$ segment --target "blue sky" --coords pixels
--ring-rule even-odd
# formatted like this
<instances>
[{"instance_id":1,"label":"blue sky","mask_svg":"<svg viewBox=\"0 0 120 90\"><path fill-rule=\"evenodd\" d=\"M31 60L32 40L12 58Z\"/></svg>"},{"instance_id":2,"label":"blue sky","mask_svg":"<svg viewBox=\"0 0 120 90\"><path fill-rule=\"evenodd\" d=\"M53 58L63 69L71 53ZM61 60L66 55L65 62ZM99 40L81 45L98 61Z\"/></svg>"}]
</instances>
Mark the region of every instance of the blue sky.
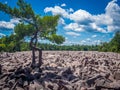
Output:
<instances>
[{"instance_id":1,"label":"blue sky","mask_svg":"<svg viewBox=\"0 0 120 90\"><path fill-rule=\"evenodd\" d=\"M42 15L42 16L47 15L55 15L60 14L61 16L61 17L58 23L59 23L57 29L58 27L58 31L57 33L64 36L66 40L64 43L65 44L90 44L88 45L95 44L93 45L98 44L101 42L109 42L114 35L115 32L119 30L120 30L120 0L24 0L31 4L33 8L36 13ZM18 19L15 19L11 18L7 15L1 12L0 13L0 36L8 35L12 33L13 33L13 29L16 24L19 23ZM5 3L13 7L17 5L16 4L17 0L0 0L0 2Z\"/></svg>"}]
</instances>

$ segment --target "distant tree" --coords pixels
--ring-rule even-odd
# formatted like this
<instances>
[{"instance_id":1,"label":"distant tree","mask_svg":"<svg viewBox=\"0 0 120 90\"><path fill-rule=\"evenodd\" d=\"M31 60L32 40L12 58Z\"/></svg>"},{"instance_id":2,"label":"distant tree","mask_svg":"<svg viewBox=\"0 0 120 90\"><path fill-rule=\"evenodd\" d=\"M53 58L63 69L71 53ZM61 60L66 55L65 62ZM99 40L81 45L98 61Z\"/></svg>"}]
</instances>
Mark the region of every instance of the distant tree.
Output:
<instances>
[{"instance_id":1,"label":"distant tree","mask_svg":"<svg viewBox=\"0 0 120 90\"><path fill-rule=\"evenodd\" d=\"M61 44L65 40L62 36L58 35L56 35L57 28L56 27L58 23L59 18L58 14L57 16L43 16L43 17L39 15L35 14L35 13L32 8L30 4L28 4L23 0L18 0L17 5L18 7L11 8L13 7L11 7L6 4L0 3L0 11L2 11L8 14L13 18L18 18L20 19L20 23L19 24L14 27L16 28L14 28L17 40L22 40L27 36L31 36L30 45L30 46L32 50L32 54L33 56L32 61L32 65L31 65L32 67L36 66L35 55L35 51L38 50L39 52L39 61L38 66L41 66L42 62L42 49L37 47L38 38L42 39L46 39L53 42L54 43Z\"/></svg>"},{"instance_id":2,"label":"distant tree","mask_svg":"<svg viewBox=\"0 0 120 90\"><path fill-rule=\"evenodd\" d=\"M115 34L115 35L109 43L109 47L111 48L108 48L112 50L110 51L116 52L120 52L120 31L117 31Z\"/></svg>"}]
</instances>

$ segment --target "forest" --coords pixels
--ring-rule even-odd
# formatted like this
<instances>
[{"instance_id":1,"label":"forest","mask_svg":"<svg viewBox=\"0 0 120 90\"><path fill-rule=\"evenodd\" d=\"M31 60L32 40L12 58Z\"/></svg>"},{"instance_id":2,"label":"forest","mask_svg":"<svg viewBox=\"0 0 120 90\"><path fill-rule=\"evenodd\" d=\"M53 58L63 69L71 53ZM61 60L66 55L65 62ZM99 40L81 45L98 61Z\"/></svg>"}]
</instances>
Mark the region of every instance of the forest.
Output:
<instances>
[{"instance_id":1,"label":"forest","mask_svg":"<svg viewBox=\"0 0 120 90\"><path fill-rule=\"evenodd\" d=\"M95 51L110 52L116 52L120 53L120 31L118 31L114 34L116 35L111 39L111 41L107 43L107 42L102 43L98 45L64 45L44 43L38 43L37 46L41 48L43 50L62 50L69 51L67 50L72 51ZM25 42L24 40L18 40L15 35L10 35L12 36L7 37L9 36L2 37L0 40L0 52L10 52L23 51L27 51L31 50L29 44L29 42Z\"/></svg>"}]
</instances>

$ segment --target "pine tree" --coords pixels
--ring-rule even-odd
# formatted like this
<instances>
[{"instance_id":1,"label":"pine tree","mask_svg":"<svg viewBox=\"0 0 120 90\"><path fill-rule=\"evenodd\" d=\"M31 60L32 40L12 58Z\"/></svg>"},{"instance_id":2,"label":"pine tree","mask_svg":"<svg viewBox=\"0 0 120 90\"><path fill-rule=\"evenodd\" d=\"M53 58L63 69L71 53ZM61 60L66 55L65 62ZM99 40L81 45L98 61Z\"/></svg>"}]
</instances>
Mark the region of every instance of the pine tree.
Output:
<instances>
[{"instance_id":1,"label":"pine tree","mask_svg":"<svg viewBox=\"0 0 120 90\"><path fill-rule=\"evenodd\" d=\"M19 24L14 27L16 28L14 28L17 40L22 40L27 36L31 37L30 44L31 50L32 48L32 53L33 57L32 58L32 62L31 66L34 67L36 66L35 55L35 51L38 50L39 52L39 61L38 66L40 67L42 63L42 49L37 47L38 38L41 39L46 39L53 42L54 43L60 44L64 42L65 38L60 35L56 35L57 28L56 27L58 23L59 17L60 17L59 15L53 16L42 16L35 14L35 13L32 8L30 4L27 3L23 0L18 0L17 5L18 7L17 8L15 7L13 8L9 6L6 4L0 3L0 11L2 11L10 15L12 19L13 18L19 18L20 23Z\"/></svg>"}]
</instances>

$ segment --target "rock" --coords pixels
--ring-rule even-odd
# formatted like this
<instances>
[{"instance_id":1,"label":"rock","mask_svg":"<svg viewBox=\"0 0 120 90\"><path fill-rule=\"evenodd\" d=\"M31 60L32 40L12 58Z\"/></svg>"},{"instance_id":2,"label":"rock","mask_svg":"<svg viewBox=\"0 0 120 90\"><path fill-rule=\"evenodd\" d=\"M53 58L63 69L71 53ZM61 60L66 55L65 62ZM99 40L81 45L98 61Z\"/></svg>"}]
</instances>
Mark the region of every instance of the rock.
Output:
<instances>
[{"instance_id":1,"label":"rock","mask_svg":"<svg viewBox=\"0 0 120 90\"><path fill-rule=\"evenodd\" d=\"M0 63L0 74L2 74L2 65Z\"/></svg>"},{"instance_id":2,"label":"rock","mask_svg":"<svg viewBox=\"0 0 120 90\"><path fill-rule=\"evenodd\" d=\"M114 79L116 80L120 80L120 72L115 72L114 75Z\"/></svg>"},{"instance_id":3,"label":"rock","mask_svg":"<svg viewBox=\"0 0 120 90\"><path fill-rule=\"evenodd\" d=\"M77 90L120 90L119 86L120 84L120 72L119 74L120 66L120 54L108 52L105 53L103 52L86 51L88 52L80 51L43 51L43 63L41 67L35 67L34 69L30 67L31 59L31 55L32 56L31 52L27 51L28 52L3 53L0 54L0 66L2 66L2 70L0 67L0 90L10 90L10 86L12 89L27 90ZM38 57L36 54L36 59L37 61ZM35 53L38 54L38 52Z\"/></svg>"},{"instance_id":4,"label":"rock","mask_svg":"<svg viewBox=\"0 0 120 90\"><path fill-rule=\"evenodd\" d=\"M65 77L66 78L70 78L68 77L70 74L74 74L73 73L70 67L61 72L61 76Z\"/></svg>"},{"instance_id":5,"label":"rock","mask_svg":"<svg viewBox=\"0 0 120 90\"><path fill-rule=\"evenodd\" d=\"M16 87L16 90L24 90L24 89L20 87Z\"/></svg>"},{"instance_id":6,"label":"rock","mask_svg":"<svg viewBox=\"0 0 120 90\"><path fill-rule=\"evenodd\" d=\"M103 86L105 82L105 80L103 79L99 79L95 81L96 86Z\"/></svg>"},{"instance_id":7,"label":"rock","mask_svg":"<svg viewBox=\"0 0 120 90\"><path fill-rule=\"evenodd\" d=\"M93 85L98 78L99 80L102 76L98 74L98 75L93 76L93 77L88 79L86 82L89 86Z\"/></svg>"},{"instance_id":8,"label":"rock","mask_svg":"<svg viewBox=\"0 0 120 90\"><path fill-rule=\"evenodd\" d=\"M57 74L50 72L46 72L45 76L43 77L46 79L57 78L59 76Z\"/></svg>"},{"instance_id":9,"label":"rock","mask_svg":"<svg viewBox=\"0 0 120 90\"><path fill-rule=\"evenodd\" d=\"M11 69L9 69L8 72L14 72L15 70L15 68Z\"/></svg>"},{"instance_id":10,"label":"rock","mask_svg":"<svg viewBox=\"0 0 120 90\"><path fill-rule=\"evenodd\" d=\"M115 80L113 83L110 83L110 87L116 89L116 90L120 90L120 81L116 82Z\"/></svg>"},{"instance_id":11,"label":"rock","mask_svg":"<svg viewBox=\"0 0 120 90\"><path fill-rule=\"evenodd\" d=\"M15 81L16 80L12 80L8 81L8 83L10 87L10 88L14 85Z\"/></svg>"},{"instance_id":12,"label":"rock","mask_svg":"<svg viewBox=\"0 0 120 90\"><path fill-rule=\"evenodd\" d=\"M85 87L81 87L81 89L79 90L89 90Z\"/></svg>"},{"instance_id":13,"label":"rock","mask_svg":"<svg viewBox=\"0 0 120 90\"><path fill-rule=\"evenodd\" d=\"M11 90L8 88L4 88L1 90Z\"/></svg>"},{"instance_id":14,"label":"rock","mask_svg":"<svg viewBox=\"0 0 120 90\"><path fill-rule=\"evenodd\" d=\"M35 75L33 75L35 79L39 79L41 77L41 73L37 72L35 73L33 74Z\"/></svg>"}]
</instances>

